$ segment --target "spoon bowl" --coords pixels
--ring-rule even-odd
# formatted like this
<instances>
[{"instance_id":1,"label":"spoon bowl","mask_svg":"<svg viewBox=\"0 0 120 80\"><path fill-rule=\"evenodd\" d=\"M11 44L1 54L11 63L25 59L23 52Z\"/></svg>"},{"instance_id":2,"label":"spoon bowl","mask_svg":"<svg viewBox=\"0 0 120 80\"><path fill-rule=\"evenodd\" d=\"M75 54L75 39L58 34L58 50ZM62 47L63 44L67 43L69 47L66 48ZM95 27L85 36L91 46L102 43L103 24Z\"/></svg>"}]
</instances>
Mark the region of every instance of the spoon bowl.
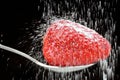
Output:
<instances>
[{"instance_id":1,"label":"spoon bowl","mask_svg":"<svg viewBox=\"0 0 120 80\"><path fill-rule=\"evenodd\" d=\"M92 64L87 65L75 66L59 67L61 66L52 66L45 64L44 64L33 58L27 54L25 53L10 47L0 44L0 48L4 50L12 52L26 58L27 59L33 62L39 66L49 70L51 71L63 73L70 72L79 71L77 70L82 70L89 67L94 65L94 63Z\"/></svg>"}]
</instances>

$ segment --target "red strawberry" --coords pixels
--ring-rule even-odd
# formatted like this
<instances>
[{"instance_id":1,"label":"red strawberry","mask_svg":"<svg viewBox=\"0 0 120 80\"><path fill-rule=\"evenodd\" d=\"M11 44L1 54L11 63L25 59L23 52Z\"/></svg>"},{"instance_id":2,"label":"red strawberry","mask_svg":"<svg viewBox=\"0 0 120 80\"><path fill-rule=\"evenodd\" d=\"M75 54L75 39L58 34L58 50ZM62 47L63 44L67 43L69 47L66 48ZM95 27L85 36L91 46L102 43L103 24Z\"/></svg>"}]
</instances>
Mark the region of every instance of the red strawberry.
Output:
<instances>
[{"instance_id":1,"label":"red strawberry","mask_svg":"<svg viewBox=\"0 0 120 80\"><path fill-rule=\"evenodd\" d=\"M110 53L111 47L108 41L96 32L95 31L84 26L78 23L73 22L68 20L65 20L61 19L63 20L58 20L52 23L47 30L47 31L44 37L43 44L43 53L46 60L50 65L63 66L71 66L82 65L89 64L97 62L102 59L106 59L109 55Z\"/></svg>"}]
</instances>

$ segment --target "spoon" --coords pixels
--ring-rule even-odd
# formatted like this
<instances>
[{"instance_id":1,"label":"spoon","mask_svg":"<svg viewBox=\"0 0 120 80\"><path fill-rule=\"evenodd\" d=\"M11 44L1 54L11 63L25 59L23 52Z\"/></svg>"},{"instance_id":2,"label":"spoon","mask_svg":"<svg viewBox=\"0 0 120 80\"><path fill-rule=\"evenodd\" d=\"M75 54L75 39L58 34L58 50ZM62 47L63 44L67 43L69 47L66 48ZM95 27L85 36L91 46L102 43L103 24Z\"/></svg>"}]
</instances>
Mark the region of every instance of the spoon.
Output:
<instances>
[{"instance_id":1,"label":"spoon","mask_svg":"<svg viewBox=\"0 0 120 80\"><path fill-rule=\"evenodd\" d=\"M56 66L52 66L44 64L33 58L27 54L18 50L12 48L4 45L0 44L0 48L4 50L6 50L14 53L24 57L29 60L33 62L41 67L42 67L51 71L63 73L70 72L79 71L77 70L82 70L89 67L95 65L93 64L86 65L76 66L70 66L64 67Z\"/></svg>"}]
</instances>

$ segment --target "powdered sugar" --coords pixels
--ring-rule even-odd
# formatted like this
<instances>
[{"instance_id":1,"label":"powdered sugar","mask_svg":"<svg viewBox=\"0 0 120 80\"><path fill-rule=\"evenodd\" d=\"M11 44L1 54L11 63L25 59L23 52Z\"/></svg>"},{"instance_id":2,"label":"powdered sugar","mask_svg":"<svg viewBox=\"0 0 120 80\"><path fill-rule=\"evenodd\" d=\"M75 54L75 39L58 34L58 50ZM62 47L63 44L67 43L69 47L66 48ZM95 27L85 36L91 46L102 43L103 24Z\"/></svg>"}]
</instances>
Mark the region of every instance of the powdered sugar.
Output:
<instances>
[{"instance_id":1,"label":"powdered sugar","mask_svg":"<svg viewBox=\"0 0 120 80\"><path fill-rule=\"evenodd\" d=\"M95 37L93 35L98 33L93 30L88 28L83 25L77 23L67 20L66 19L67 23L64 23L64 26L62 23L58 23L57 27L58 26L60 26L56 28L59 29L61 27L65 26L70 27L70 28L75 30L77 32L81 34L85 34L83 35L87 38L93 39ZM56 22L58 22L62 21L60 20L58 21Z\"/></svg>"}]
</instances>

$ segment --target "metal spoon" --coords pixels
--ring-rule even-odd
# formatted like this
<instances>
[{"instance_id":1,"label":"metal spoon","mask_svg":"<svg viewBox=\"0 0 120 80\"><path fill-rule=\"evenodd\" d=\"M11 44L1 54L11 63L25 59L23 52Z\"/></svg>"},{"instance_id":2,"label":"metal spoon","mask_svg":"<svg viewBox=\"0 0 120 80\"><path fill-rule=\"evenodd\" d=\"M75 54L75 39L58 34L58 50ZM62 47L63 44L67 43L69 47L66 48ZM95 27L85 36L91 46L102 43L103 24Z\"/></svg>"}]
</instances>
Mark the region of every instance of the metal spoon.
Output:
<instances>
[{"instance_id":1,"label":"metal spoon","mask_svg":"<svg viewBox=\"0 0 120 80\"><path fill-rule=\"evenodd\" d=\"M56 66L52 66L44 64L33 58L25 53L20 51L7 46L0 44L0 48L4 50L6 50L14 53L24 57L28 59L41 67L46 68L44 69L48 69L55 72L62 72L60 73L71 72L81 70L89 67L95 65L93 64L86 65L78 66L70 66L64 67Z\"/></svg>"}]
</instances>

